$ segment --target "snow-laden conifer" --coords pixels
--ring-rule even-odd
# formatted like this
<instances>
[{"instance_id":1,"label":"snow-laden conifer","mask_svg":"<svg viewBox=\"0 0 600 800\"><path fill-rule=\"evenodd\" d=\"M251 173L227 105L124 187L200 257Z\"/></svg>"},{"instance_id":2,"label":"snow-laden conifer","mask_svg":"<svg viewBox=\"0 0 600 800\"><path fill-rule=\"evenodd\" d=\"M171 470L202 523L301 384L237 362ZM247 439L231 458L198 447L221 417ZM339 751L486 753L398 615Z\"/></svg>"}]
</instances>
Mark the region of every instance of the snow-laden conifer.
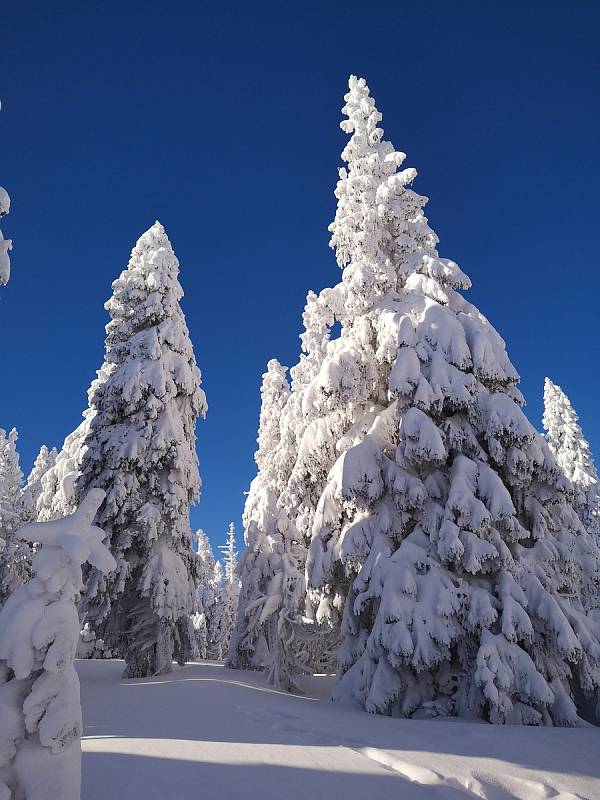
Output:
<instances>
[{"instance_id":1,"label":"snow-laden conifer","mask_svg":"<svg viewBox=\"0 0 600 800\"><path fill-rule=\"evenodd\" d=\"M268 659L268 653L282 641L269 641L270 629L265 629L265 623L274 611L267 604L275 585L281 584L280 565L281 534L277 526L279 516L277 506L279 480L278 448L280 443L280 424L282 411L289 396L289 387L286 377L286 368L273 358L268 363L262 382L258 438L258 449L254 456L259 472L251 483L243 515L245 548L240 559L239 570L241 584L237 619L227 664L236 668L262 668Z\"/></svg>"},{"instance_id":2,"label":"snow-laden conifer","mask_svg":"<svg viewBox=\"0 0 600 800\"><path fill-rule=\"evenodd\" d=\"M220 590L221 576L216 574L216 566L214 554L208 538L204 531L199 528L194 535L196 546L197 581L196 592L196 602L192 620L196 636L197 657L205 660L208 656L210 643L209 636L209 630L213 631L212 616L215 612L215 606Z\"/></svg>"},{"instance_id":3,"label":"snow-laden conifer","mask_svg":"<svg viewBox=\"0 0 600 800\"><path fill-rule=\"evenodd\" d=\"M171 670L173 657L181 663L192 654L194 633L191 620L194 604L195 563L189 519L189 505L198 498L200 483L195 446L196 417L206 414L206 402L180 302L183 292L178 280L179 265L163 227L157 222L137 241L127 267L113 284L113 295L106 305L111 318L107 326L105 363L90 393L90 426L81 444L83 457L75 494L82 495L89 487L100 486L107 493L98 515L98 523L106 531L118 568L107 577L92 568L88 577L83 609L90 625L111 650L124 653L127 676L145 676Z\"/></svg>"},{"instance_id":4,"label":"snow-laden conifer","mask_svg":"<svg viewBox=\"0 0 600 800\"><path fill-rule=\"evenodd\" d=\"M228 527L226 543L218 546L223 556L224 569L223 580L217 599L215 613L217 618L212 631L213 640L212 645L213 658L223 659L227 656L236 618L240 588L240 583L237 575L238 559L235 537L235 526L232 521Z\"/></svg>"},{"instance_id":5,"label":"snow-laden conifer","mask_svg":"<svg viewBox=\"0 0 600 800\"><path fill-rule=\"evenodd\" d=\"M23 506L21 496L23 477L16 445L18 434L14 428L7 434L4 429L0 429L0 605L5 602L6 597L28 578L30 565L30 549L26 542L15 536L15 532L23 522Z\"/></svg>"},{"instance_id":6,"label":"snow-laden conifer","mask_svg":"<svg viewBox=\"0 0 600 800\"><path fill-rule=\"evenodd\" d=\"M335 444L336 456L314 514L307 572L322 618L334 619L343 606L337 697L353 699L372 712L395 715L430 714L471 714L497 722L573 724L577 718L576 703L592 702L600 681L600 625L584 613L581 600L587 565L600 557L569 502L569 487L543 439L523 415L517 373L507 357L503 340L480 312L459 294L471 282L454 262L437 255L437 239L422 211L427 200L409 188L417 172L400 168L406 157L382 138L381 119L364 80L351 77L342 127L351 137L342 155L348 166L340 171L331 243L343 272L335 314L341 325L341 336L327 345L327 353L308 390L318 416L327 421L337 409L344 418L344 431Z\"/></svg>"},{"instance_id":7,"label":"snow-laden conifer","mask_svg":"<svg viewBox=\"0 0 600 800\"><path fill-rule=\"evenodd\" d=\"M584 436L578 421L578 417L568 397L558 385L546 378L544 388L544 405L543 424L549 446L558 464L576 489L575 507L586 529L596 537L600 537L600 486L589 444Z\"/></svg>"},{"instance_id":8,"label":"snow-laden conifer","mask_svg":"<svg viewBox=\"0 0 600 800\"><path fill-rule=\"evenodd\" d=\"M227 607L225 600L225 591L223 583L223 572L220 560L215 562L213 575L210 612L206 618L207 630L207 658L221 661L228 653L224 648L223 643L226 638L223 633L227 623L223 621L226 617Z\"/></svg>"},{"instance_id":9,"label":"snow-laden conifer","mask_svg":"<svg viewBox=\"0 0 600 800\"><path fill-rule=\"evenodd\" d=\"M294 372L297 392L292 401L285 368L274 359L270 361L263 376L257 450L254 457L259 471L251 484L243 515L245 547L240 563L241 590L236 625L229 652L228 665L237 668L264 670L270 682L283 688L292 689L297 686L296 677L308 670L314 633L305 623L305 578L306 544L294 523L300 509L285 506L287 498L283 496L297 452L297 442L305 417L302 412L301 389L317 355L317 351L327 333L317 296L310 292L304 314L305 330L302 338L304 353Z\"/></svg>"},{"instance_id":10,"label":"snow-laden conifer","mask_svg":"<svg viewBox=\"0 0 600 800\"><path fill-rule=\"evenodd\" d=\"M36 521L38 516L37 507L38 500L43 491L42 480L48 471L54 466L58 454L55 447L48 451L47 445L42 445L24 487L23 487L21 500L23 509L23 519L26 521Z\"/></svg>"},{"instance_id":11,"label":"snow-laden conifer","mask_svg":"<svg viewBox=\"0 0 600 800\"><path fill-rule=\"evenodd\" d=\"M103 572L111 570L116 564L102 540L105 534L91 523L104 495L101 489L93 489L83 500L75 513L65 519L42 523L30 523L19 530L19 536L41 546L33 557L33 577L11 594L0 612L0 797L31 800L77 800L80 796L82 722L78 678L74 662L80 627L76 606L82 587L82 565L87 562Z\"/></svg>"}]
</instances>

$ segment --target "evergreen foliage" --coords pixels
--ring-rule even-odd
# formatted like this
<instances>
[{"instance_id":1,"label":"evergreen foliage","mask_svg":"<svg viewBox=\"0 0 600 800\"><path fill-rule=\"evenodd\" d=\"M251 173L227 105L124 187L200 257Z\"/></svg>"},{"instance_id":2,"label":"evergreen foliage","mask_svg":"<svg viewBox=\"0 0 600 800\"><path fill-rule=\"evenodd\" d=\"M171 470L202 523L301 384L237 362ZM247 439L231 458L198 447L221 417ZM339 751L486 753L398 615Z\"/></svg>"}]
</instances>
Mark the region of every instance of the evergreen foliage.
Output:
<instances>
[{"instance_id":1,"label":"evergreen foliage","mask_svg":"<svg viewBox=\"0 0 600 800\"><path fill-rule=\"evenodd\" d=\"M600 485L588 442L584 436L578 421L578 417L569 399L559 386L546 377L544 389L544 407L543 424L549 446L558 464L576 489L575 507L586 529L600 541Z\"/></svg>"}]
</instances>

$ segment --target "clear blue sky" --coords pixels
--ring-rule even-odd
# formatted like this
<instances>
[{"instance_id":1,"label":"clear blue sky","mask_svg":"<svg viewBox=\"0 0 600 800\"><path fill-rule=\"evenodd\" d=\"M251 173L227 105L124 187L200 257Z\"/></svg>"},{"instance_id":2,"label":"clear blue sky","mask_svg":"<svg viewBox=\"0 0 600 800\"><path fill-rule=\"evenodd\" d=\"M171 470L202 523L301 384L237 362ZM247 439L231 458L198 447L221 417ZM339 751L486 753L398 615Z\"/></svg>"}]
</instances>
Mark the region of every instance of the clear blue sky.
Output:
<instances>
[{"instance_id":1,"label":"clear blue sky","mask_svg":"<svg viewBox=\"0 0 600 800\"><path fill-rule=\"evenodd\" d=\"M335 284L339 276L326 231L334 212L333 190L345 138L338 126L348 73L365 75L383 115L386 134L419 172L415 190L430 197L427 214L440 239L440 254L456 260L474 281L468 296L498 328L520 373L530 419L540 426L543 378L548 373L570 396L600 460L598 304L599 278L600 92L600 5L596 2L487 2L174 3L8 2L2 5L0 149L0 181L12 195L13 210L1 227L14 241L12 282L0 292L1 389L0 427L17 426L23 467L27 472L41 443L58 446L79 422L89 382L102 361L106 299L138 236L158 218L165 226L180 260L185 310L209 402L209 417L198 425L198 447L205 490L191 521L207 530L214 545L224 540L229 520L240 526L243 493L252 477L261 372L271 356L289 365L297 360L305 291Z\"/></svg>"}]
</instances>

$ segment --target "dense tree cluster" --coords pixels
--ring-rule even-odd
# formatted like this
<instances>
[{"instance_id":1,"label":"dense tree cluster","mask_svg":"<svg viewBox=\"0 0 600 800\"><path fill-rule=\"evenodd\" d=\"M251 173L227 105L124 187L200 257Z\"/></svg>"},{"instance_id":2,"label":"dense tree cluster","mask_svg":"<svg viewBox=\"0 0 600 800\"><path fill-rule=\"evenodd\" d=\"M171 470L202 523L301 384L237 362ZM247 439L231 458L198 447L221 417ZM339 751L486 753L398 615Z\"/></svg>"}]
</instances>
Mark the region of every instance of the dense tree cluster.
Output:
<instances>
[{"instance_id":1,"label":"dense tree cluster","mask_svg":"<svg viewBox=\"0 0 600 800\"><path fill-rule=\"evenodd\" d=\"M547 378L542 436L525 416L518 375L494 326L463 296L471 281L455 262L438 254L438 239L424 212L427 200L412 189L417 173L384 136L380 114L364 80L351 76L341 126L349 138L343 150L330 243L342 273L336 286L307 294L298 362L289 370L272 358L262 378L256 467L243 512L244 546L239 563L233 522L217 562L206 533L190 529L189 511L201 493L195 427L208 408L180 301L179 264L165 231L158 221L140 237L109 298L104 359L88 391L88 408L59 451L42 446L26 482L20 467L16 431L0 430L0 709L8 720L0 734L0 796L75 798L81 725L74 657L123 657L126 677L154 676L190 659L220 659L232 668L263 670L272 684L296 691L302 674L337 668L336 699L350 701L371 712L394 716L468 716L499 723L574 725L581 718L600 721L600 486L590 449L568 397ZM51 753L70 763L68 784L29 785L23 768L30 756L46 767ZM10 241L0 235L0 285L8 281ZM0 218L10 211L9 195L0 187Z\"/></svg>"},{"instance_id":2,"label":"dense tree cluster","mask_svg":"<svg viewBox=\"0 0 600 800\"><path fill-rule=\"evenodd\" d=\"M247 548L242 558L242 591L232 664L243 667L261 664L274 679L289 685L300 665L293 660L282 681L267 630L281 630L281 618L301 631L303 622L339 635L337 697L353 700L371 712L395 715L471 715L497 722L575 724L578 713L592 713L600 682L600 627L588 608L596 603L600 551L581 523L571 475L566 475L550 436L550 446L524 416L517 374L506 353L504 342L486 318L461 295L471 282L456 263L437 254L438 239L423 212L426 200L411 189L417 171L403 166L406 157L383 138L380 115L363 79L351 78L341 127L351 137L343 152L331 242L343 272L341 283L307 299L302 356L288 388L284 369L272 361L263 381L257 476L252 483L244 518ZM294 637L284 638L288 655L294 650ZM265 454L260 446L267 438L271 444Z\"/></svg>"}]
</instances>

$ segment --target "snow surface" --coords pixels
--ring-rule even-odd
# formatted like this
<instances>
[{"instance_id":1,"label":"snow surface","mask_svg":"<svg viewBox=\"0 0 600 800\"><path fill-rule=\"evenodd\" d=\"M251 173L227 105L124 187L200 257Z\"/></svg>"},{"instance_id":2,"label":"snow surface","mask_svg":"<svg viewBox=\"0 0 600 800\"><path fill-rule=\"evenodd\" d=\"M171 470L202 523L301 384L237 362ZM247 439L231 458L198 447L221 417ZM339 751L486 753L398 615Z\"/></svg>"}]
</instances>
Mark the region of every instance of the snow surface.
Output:
<instances>
[{"instance_id":1,"label":"snow surface","mask_svg":"<svg viewBox=\"0 0 600 800\"><path fill-rule=\"evenodd\" d=\"M270 688L259 673L226 669L217 662L193 663L164 676L146 679L122 680L123 662L87 660L78 662L84 719L82 800L164 800L171 797L180 800L265 800L269 798L329 800L334 796L344 800L458 800L462 798L544 800L600 799L600 730L591 726L575 728L537 728L517 726L496 726L452 720L411 720L382 717L328 702L333 679L319 676L304 679L305 694L301 697Z\"/></svg>"}]
</instances>

